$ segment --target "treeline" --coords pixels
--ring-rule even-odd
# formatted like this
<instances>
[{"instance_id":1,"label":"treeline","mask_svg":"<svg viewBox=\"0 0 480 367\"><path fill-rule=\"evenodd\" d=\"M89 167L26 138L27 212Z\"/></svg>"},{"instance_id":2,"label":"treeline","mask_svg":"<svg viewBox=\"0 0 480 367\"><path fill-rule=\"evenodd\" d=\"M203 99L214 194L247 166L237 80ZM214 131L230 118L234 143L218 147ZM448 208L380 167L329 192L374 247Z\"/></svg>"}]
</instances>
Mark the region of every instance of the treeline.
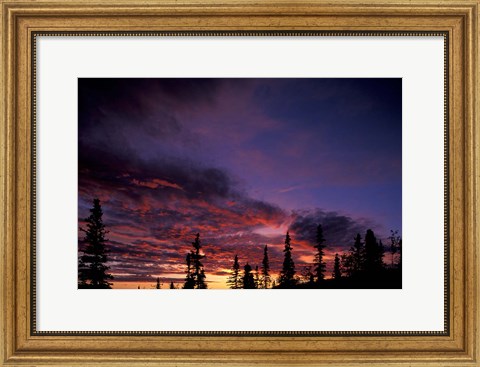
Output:
<instances>
[{"instance_id":1,"label":"treeline","mask_svg":"<svg viewBox=\"0 0 480 367\"><path fill-rule=\"evenodd\" d=\"M364 238L359 234L353 239L353 243L348 251L340 255L336 253L332 264L333 270L331 276L327 277L325 257L326 241L321 224L318 224L315 235L315 242L312 246L314 253L314 260L313 264L305 266L298 275L295 265L293 254L292 240L289 232L286 232L283 263L277 278L273 279L269 258L268 245L264 246L263 257L260 267L256 265L254 269L248 261L242 268L236 253L226 284L230 289L260 289L283 288L287 289L302 288L401 288L401 277L402 241L397 231L391 231L389 252L391 253L391 260L389 265L384 262L386 250L381 240L379 242L371 228L366 231ZM197 233L191 249L186 258L186 276L183 289L207 289L205 272L201 261L205 256L201 251L200 234Z\"/></svg>"},{"instance_id":2,"label":"treeline","mask_svg":"<svg viewBox=\"0 0 480 367\"><path fill-rule=\"evenodd\" d=\"M272 279L270 275L270 268L268 254L268 247L266 244L264 248L264 253L261 270L260 271L257 265L254 272L250 264L247 262L243 269L243 274L240 274L240 267L237 254L235 255L231 273L227 280L227 285L232 289L268 289L272 284Z\"/></svg>"},{"instance_id":3,"label":"treeline","mask_svg":"<svg viewBox=\"0 0 480 367\"><path fill-rule=\"evenodd\" d=\"M315 240L311 247L314 252L314 260L312 264L305 266L298 272L295 266L291 236L287 230L285 241L283 262L277 278L273 279L269 256L268 245L264 246L263 256L260 267L256 265L254 269L248 260L242 268L237 255L234 256L233 262L227 282L227 286L232 289L260 289L283 288L289 289L300 288L401 288L402 248L402 241L397 231L391 231L389 250L391 255L389 264L385 264L385 246L376 237L372 230L368 229L363 238L357 233L349 250L341 254L336 253L333 262L333 271L330 277L327 276L325 257L326 241L321 223L316 227ZM107 241L105 237L107 232L102 219L103 214L99 199L94 199L89 217L85 219L86 229L80 228L85 234L83 255L79 257L78 274L78 288L111 288L113 276L108 273L108 251L105 245ZM205 271L202 261L205 257L198 232L186 257L186 277L180 287L184 289L208 289ZM160 278L157 278L154 288L161 289ZM179 288L171 281L169 289Z\"/></svg>"},{"instance_id":4,"label":"treeline","mask_svg":"<svg viewBox=\"0 0 480 367\"><path fill-rule=\"evenodd\" d=\"M353 243L348 251L340 255L336 253L333 260L331 276L327 280L325 256L326 242L321 223L316 228L315 242L312 246L314 251L314 262L302 268L300 274L297 273L292 253L291 237L288 231L285 235L284 258L282 267L276 280L272 280L268 254L268 246L264 246L264 254L260 271L257 265L254 272L252 266L247 262L241 274L238 255L235 255L227 284L231 289L251 289L284 288L288 289L303 288L401 288L402 240L397 231L391 231L389 251L391 255L390 264L384 263L386 250L381 240L379 241L371 229L367 230L363 239L359 233L353 240Z\"/></svg>"}]
</instances>

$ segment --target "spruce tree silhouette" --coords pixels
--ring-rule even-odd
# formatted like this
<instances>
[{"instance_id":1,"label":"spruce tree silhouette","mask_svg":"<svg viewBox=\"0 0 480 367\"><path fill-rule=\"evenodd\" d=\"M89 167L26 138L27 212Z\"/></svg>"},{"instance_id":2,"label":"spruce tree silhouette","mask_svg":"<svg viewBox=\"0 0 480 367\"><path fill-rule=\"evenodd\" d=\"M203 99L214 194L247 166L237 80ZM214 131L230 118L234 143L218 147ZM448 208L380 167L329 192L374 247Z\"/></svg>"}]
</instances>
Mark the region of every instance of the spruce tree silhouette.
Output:
<instances>
[{"instance_id":1,"label":"spruce tree silhouette","mask_svg":"<svg viewBox=\"0 0 480 367\"><path fill-rule=\"evenodd\" d=\"M371 280L376 276L380 274L384 266L383 262L384 250L383 245L377 241L373 231L370 229L368 229L365 236L365 273L368 279Z\"/></svg>"},{"instance_id":2,"label":"spruce tree silhouette","mask_svg":"<svg viewBox=\"0 0 480 367\"><path fill-rule=\"evenodd\" d=\"M287 232L285 242L285 246L283 251L284 253L284 259L282 269L280 273L279 282L279 287L286 288L293 288L296 284L295 273L295 267L291 252L292 250L291 244L291 240L288 230Z\"/></svg>"},{"instance_id":3,"label":"spruce tree silhouette","mask_svg":"<svg viewBox=\"0 0 480 367\"><path fill-rule=\"evenodd\" d=\"M314 246L316 250L314 265L314 272L317 283L323 281L325 274L326 265L324 261L323 261L325 245L324 246L325 239L323 235L323 229L321 224L317 225L316 240L316 245Z\"/></svg>"},{"instance_id":4,"label":"spruce tree silhouette","mask_svg":"<svg viewBox=\"0 0 480 367\"><path fill-rule=\"evenodd\" d=\"M251 266L247 263L244 267L244 275L242 279L242 284L244 289L255 289L255 283L253 275L251 271L253 271L252 270Z\"/></svg>"},{"instance_id":5,"label":"spruce tree silhouette","mask_svg":"<svg viewBox=\"0 0 480 367\"><path fill-rule=\"evenodd\" d=\"M112 284L108 281L113 279L113 275L106 273L110 269L106 264L108 260L107 256L108 252L106 245L107 240L105 236L107 232L102 219L103 213L99 198L93 199L93 206L90 210L90 216L85 219L87 229L79 229L85 233L84 240L87 244L82 256L80 257L78 269L79 273L79 288L110 289Z\"/></svg>"},{"instance_id":6,"label":"spruce tree silhouette","mask_svg":"<svg viewBox=\"0 0 480 367\"><path fill-rule=\"evenodd\" d=\"M343 253L341 256L341 267L343 271L343 272L347 278L353 278L356 276L354 270L354 264L353 262L354 258L352 253L351 251L348 253Z\"/></svg>"},{"instance_id":7,"label":"spruce tree silhouette","mask_svg":"<svg viewBox=\"0 0 480 367\"><path fill-rule=\"evenodd\" d=\"M261 288L265 289L269 288L270 284L271 284L270 269L268 253L268 247L269 246L265 245L264 250L264 254L262 262L261 275Z\"/></svg>"},{"instance_id":8,"label":"spruce tree silhouette","mask_svg":"<svg viewBox=\"0 0 480 367\"><path fill-rule=\"evenodd\" d=\"M332 275L333 279L338 280L340 280L342 276L341 274L340 259L340 258L337 252L335 255L334 262L334 269Z\"/></svg>"},{"instance_id":9,"label":"spruce tree silhouette","mask_svg":"<svg viewBox=\"0 0 480 367\"><path fill-rule=\"evenodd\" d=\"M234 262L232 268L232 272L228 279L227 280L227 285L232 289L237 289L241 288L241 284L239 272L240 266L238 262L238 258L237 253L234 258Z\"/></svg>"},{"instance_id":10,"label":"spruce tree silhouette","mask_svg":"<svg viewBox=\"0 0 480 367\"><path fill-rule=\"evenodd\" d=\"M161 289L161 286L160 279L158 276L156 280L156 284L155 288L157 289Z\"/></svg>"},{"instance_id":11,"label":"spruce tree silhouette","mask_svg":"<svg viewBox=\"0 0 480 367\"><path fill-rule=\"evenodd\" d=\"M348 254L342 254L342 266L347 277L358 278L361 274L364 269L365 265L365 248L359 233L355 236L353 245L350 249Z\"/></svg>"},{"instance_id":12,"label":"spruce tree silhouette","mask_svg":"<svg viewBox=\"0 0 480 367\"><path fill-rule=\"evenodd\" d=\"M169 289L176 289L175 285L174 285L173 281L171 281Z\"/></svg>"},{"instance_id":13,"label":"spruce tree silhouette","mask_svg":"<svg viewBox=\"0 0 480 367\"><path fill-rule=\"evenodd\" d=\"M197 289L207 289L208 287L205 281L206 277L204 270L205 269L201 269L199 275L197 279Z\"/></svg>"},{"instance_id":14,"label":"spruce tree silhouette","mask_svg":"<svg viewBox=\"0 0 480 367\"><path fill-rule=\"evenodd\" d=\"M200 235L198 232L193 243L192 241L193 248L187 257L187 277L184 288L187 289L195 288L196 289L207 289L207 285L205 281L206 277L204 272L203 265L201 261L205 256L201 251ZM188 282L188 288L186 287Z\"/></svg>"},{"instance_id":15,"label":"spruce tree silhouette","mask_svg":"<svg viewBox=\"0 0 480 367\"><path fill-rule=\"evenodd\" d=\"M195 285L195 281L192 263L192 256L191 252L189 252L186 257L186 262L187 266L185 282L183 288L184 289L194 289Z\"/></svg>"},{"instance_id":16,"label":"spruce tree silhouette","mask_svg":"<svg viewBox=\"0 0 480 367\"><path fill-rule=\"evenodd\" d=\"M200 235L201 234L197 233L195 240L192 244L195 250L194 253L194 265L195 273L194 271L195 280L195 284L197 289L206 289L207 287L205 280L206 278L201 260L206 256L200 252L201 248L200 239Z\"/></svg>"}]
</instances>

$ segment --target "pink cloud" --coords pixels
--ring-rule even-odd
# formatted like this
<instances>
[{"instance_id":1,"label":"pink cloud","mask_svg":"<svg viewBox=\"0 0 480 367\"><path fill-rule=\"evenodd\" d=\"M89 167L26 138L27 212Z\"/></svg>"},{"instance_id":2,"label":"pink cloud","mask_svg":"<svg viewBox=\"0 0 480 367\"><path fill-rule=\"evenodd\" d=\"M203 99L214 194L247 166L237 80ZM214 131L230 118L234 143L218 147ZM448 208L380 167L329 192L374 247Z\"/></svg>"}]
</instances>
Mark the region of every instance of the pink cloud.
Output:
<instances>
[{"instance_id":1,"label":"pink cloud","mask_svg":"<svg viewBox=\"0 0 480 367\"><path fill-rule=\"evenodd\" d=\"M141 181L136 179L132 179L132 183L138 186L140 186L147 187L152 189L156 189L159 187L167 187L176 189L180 190L184 189L179 185L175 183L167 181L168 180L158 179L157 178L147 181Z\"/></svg>"}]
</instances>

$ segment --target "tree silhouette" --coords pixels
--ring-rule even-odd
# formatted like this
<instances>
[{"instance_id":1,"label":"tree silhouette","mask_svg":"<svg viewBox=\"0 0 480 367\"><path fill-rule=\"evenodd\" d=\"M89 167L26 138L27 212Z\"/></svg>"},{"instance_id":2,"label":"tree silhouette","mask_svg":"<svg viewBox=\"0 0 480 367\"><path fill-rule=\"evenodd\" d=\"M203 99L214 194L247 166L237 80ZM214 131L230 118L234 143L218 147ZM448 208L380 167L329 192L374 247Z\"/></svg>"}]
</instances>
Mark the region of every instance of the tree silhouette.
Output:
<instances>
[{"instance_id":1,"label":"tree silhouette","mask_svg":"<svg viewBox=\"0 0 480 367\"><path fill-rule=\"evenodd\" d=\"M349 277L358 277L360 273L364 270L365 250L360 234L358 233L354 239L354 244L350 249L348 254L342 254L342 269L345 274Z\"/></svg>"},{"instance_id":2,"label":"tree silhouette","mask_svg":"<svg viewBox=\"0 0 480 367\"><path fill-rule=\"evenodd\" d=\"M343 253L341 256L341 271L346 277L350 278L354 277L354 272L353 257L351 253Z\"/></svg>"},{"instance_id":3,"label":"tree silhouette","mask_svg":"<svg viewBox=\"0 0 480 367\"><path fill-rule=\"evenodd\" d=\"M291 252L292 250L291 244L291 240L288 230L287 232L285 242L285 246L283 251L284 253L284 259L282 269L280 273L279 282L279 286L285 288L290 288L296 285L295 272L295 267Z\"/></svg>"},{"instance_id":4,"label":"tree silhouette","mask_svg":"<svg viewBox=\"0 0 480 367\"><path fill-rule=\"evenodd\" d=\"M271 281L270 273L270 269L268 253L268 247L269 246L265 245L264 250L264 254L262 262L261 275L261 288L265 289L269 288Z\"/></svg>"},{"instance_id":5,"label":"tree silhouette","mask_svg":"<svg viewBox=\"0 0 480 367\"><path fill-rule=\"evenodd\" d=\"M207 289L208 287L205 281L206 277L204 270L205 269L201 269L199 275L197 279L197 289Z\"/></svg>"},{"instance_id":6,"label":"tree silhouette","mask_svg":"<svg viewBox=\"0 0 480 367\"><path fill-rule=\"evenodd\" d=\"M365 236L365 271L368 278L372 278L382 270L384 265L383 263L384 249L382 244L378 242L372 230L368 229Z\"/></svg>"},{"instance_id":7,"label":"tree silhouette","mask_svg":"<svg viewBox=\"0 0 480 367\"><path fill-rule=\"evenodd\" d=\"M391 234L389 238L391 242L390 244L391 262L391 267L393 268L395 264L394 265L394 260L395 254L401 250L401 239L399 235L398 237L398 230L395 231L391 230ZM398 263L401 262L399 258Z\"/></svg>"},{"instance_id":8,"label":"tree silhouette","mask_svg":"<svg viewBox=\"0 0 480 367\"><path fill-rule=\"evenodd\" d=\"M172 280L169 287L169 289L177 289Z\"/></svg>"},{"instance_id":9,"label":"tree silhouette","mask_svg":"<svg viewBox=\"0 0 480 367\"><path fill-rule=\"evenodd\" d=\"M361 237L359 233L357 233L357 235L354 240L355 240L353 247L353 264L354 268L353 269L354 273L358 273L362 271L365 257L365 249Z\"/></svg>"},{"instance_id":10,"label":"tree silhouette","mask_svg":"<svg viewBox=\"0 0 480 367\"><path fill-rule=\"evenodd\" d=\"M160 279L158 276L156 280L156 284L155 288L157 289L161 289L161 284Z\"/></svg>"},{"instance_id":11,"label":"tree silhouette","mask_svg":"<svg viewBox=\"0 0 480 367\"><path fill-rule=\"evenodd\" d=\"M237 253L234 258L234 262L232 268L232 272L230 276L227 280L227 285L232 289L237 289L241 288L241 282L239 272L240 266L238 262L238 258Z\"/></svg>"},{"instance_id":12,"label":"tree silhouette","mask_svg":"<svg viewBox=\"0 0 480 367\"><path fill-rule=\"evenodd\" d=\"M242 284L244 289L255 289L255 284L254 277L252 273L252 269L248 262L247 263L244 267L244 275L242 279Z\"/></svg>"},{"instance_id":13,"label":"tree silhouette","mask_svg":"<svg viewBox=\"0 0 480 367\"><path fill-rule=\"evenodd\" d=\"M207 287L205 280L206 277L204 272L203 265L201 261L205 256L205 255L201 253L200 235L198 232L195 239L192 243L195 251L192 251L194 272L195 286L196 289L206 289Z\"/></svg>"},{"instance_id":14,"label":"tree silhouette","mask_svg":"<svg viewBox=\"0 0 480 367\"><path fill-rule=\"evenodd\" d=\"M201 251L200 234L197 232L194 242L192 242L193 249L187 255L186 261L187 265L187 275L183 289L207 289L207 285L205 281L206 277L204 272L203 265L201 261L205 256Z\"/></svg>"},{"instance_id":15,"label":"tree silhouette","mask_svg":"<svg viewBox=\"0 0 480 367\"><path fill-rule=\"evenodd\" d=\"M90 210L90 216L85 219L87 230L80 228L85 234L84 240L87 245L82 255L79 260L79 264L78 268L80 281L78 285L79 288L89 288L110 289L112 284L108 281L113 279L112 275L106 272L110 269L106 264L108 261L107 255L108 251L106 247L106 240L105 236L107 232L102 219L103 214L99 198L93 199L93 206Z\"/></svg>"},{"instance_id":16,"label":"tree silhouette","mask_svg":"<svg viewBox=\"0 0 480 367\"><path fill-rule=\"evenodd\" d=\"M314 272L317 282L321 282L324 279L326 266L325 262L323 261L325 245L324 246L325 239L323 235L323 229L321 224L317 225L316 242L315 248L316 250L314 266Z\"/></svg>"},{"instance_id":17,"label":"tree silhouette","mask_svg":"<svg viewBox=\"0 0 480 367\"><path fill-rule=\"evenodd\" d=\"M338 253L335 254L334 263L334 269L332 275L333 279L337 280L341 279L341 273L340 258L338 254Z\"/></svg>"},{"instance_id":18,"label":"tree silhouette","mask_svg":"<svg viewBox=\"0 0 480 367\"><path fill-rule=\"evenodd\" d=\"M187 276L186 274L185 282L183 288L186 289L194 289L195 285L195 281L192 263L192 256L191 252L189 252L186 257L187 271L186 269Z\"/></svg>"}]
</instances>

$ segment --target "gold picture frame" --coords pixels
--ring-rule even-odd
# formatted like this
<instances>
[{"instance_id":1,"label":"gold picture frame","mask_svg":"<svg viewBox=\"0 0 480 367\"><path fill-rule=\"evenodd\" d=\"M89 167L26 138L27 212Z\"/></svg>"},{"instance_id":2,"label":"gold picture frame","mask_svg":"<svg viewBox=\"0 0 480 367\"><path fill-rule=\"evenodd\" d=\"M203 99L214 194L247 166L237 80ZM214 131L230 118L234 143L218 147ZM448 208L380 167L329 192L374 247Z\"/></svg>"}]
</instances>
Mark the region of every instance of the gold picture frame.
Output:
<instances>
[{"instance_id":1,"label":"gold picture frame","mask_svg":"<svg viewBox=\"0 0 480 367\"><path fill-rule=\"evenodd\" d=\"M480 362L479 271L480 230L477 220L479 194L478 171L480 157L478 109L479 1L354 1L249 1L136 1L0 0L2 21L2 82L0 152L2 167L0 190L1 246L0 266L1 272L1 365L125 365L132 366L161 365L165 366L210 365L322 365L443 366L478 366ZM440 35L445 38L445 114L448 118L445 164L448 170L445 193L447 207L445 269L447 275L445 287L445 330L441 332L306 332L248 333L225 332L150 333L132 332L37 332L35 325L35 173L35 116L36 112L35 65L35 42L38 35L74 36L79 35L190 35L302 35L390 35L399 36Z\"/></svg>"}]
</instances>

